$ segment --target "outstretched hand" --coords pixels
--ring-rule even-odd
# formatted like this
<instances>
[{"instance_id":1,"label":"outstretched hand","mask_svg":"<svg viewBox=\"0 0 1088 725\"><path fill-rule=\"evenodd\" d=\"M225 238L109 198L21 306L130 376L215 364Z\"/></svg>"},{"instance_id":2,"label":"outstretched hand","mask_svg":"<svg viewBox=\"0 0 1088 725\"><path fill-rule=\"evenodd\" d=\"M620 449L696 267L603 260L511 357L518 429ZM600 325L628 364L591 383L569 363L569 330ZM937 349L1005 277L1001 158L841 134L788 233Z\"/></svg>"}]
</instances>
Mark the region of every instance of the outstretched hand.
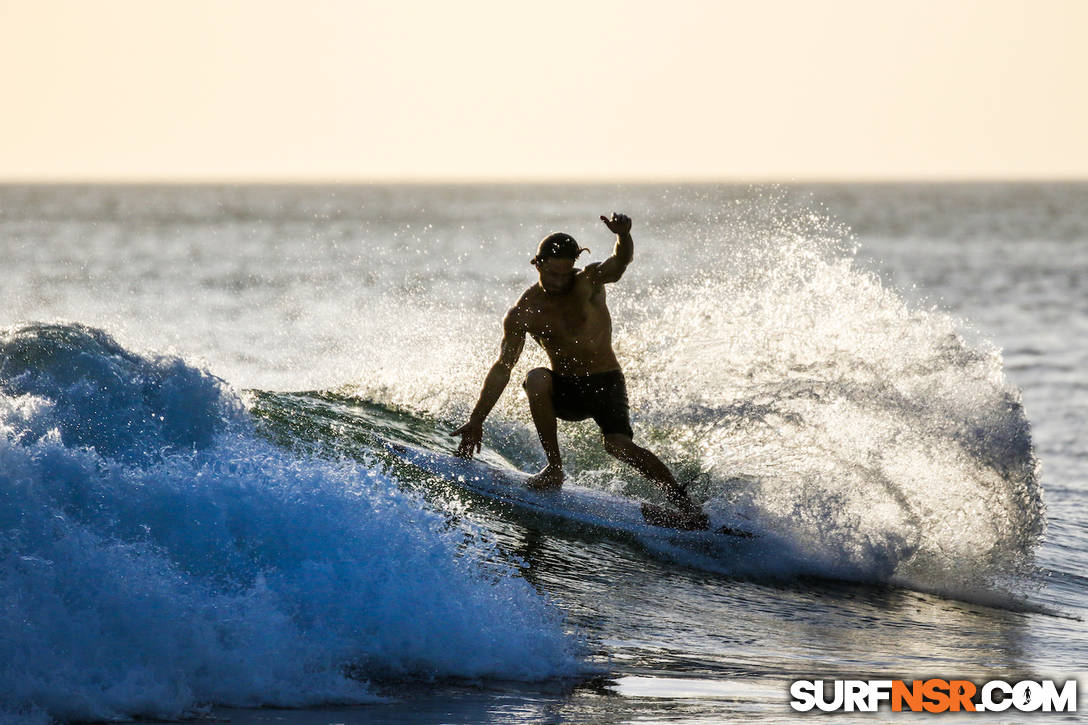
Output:
<instances>
[{"instance_id":1,"label":"outstretched hand","mask_svg":"<svg viewBox=\"0 0 1088 725\"><path fill-rule=\"evenodd\" d=\"M623 214L613 212L611 219L601 214L600 218L609 230L618 235L626 234L630 232L632 226L632 222L630 218Z\"/></svg>"},{"instance_id":2,"label":"outstretched hand","mask_svg":"<svg viewBox=\"0 0 1088 725\"><path fill-rule=\"evenodd\" d=\"M461 441L455 454L456 456L468 459L473 458L474 453L480 452L482 448L482 439L483 431L482 424L470 421L457 429L449 433L450 436L461 436Z\"/></svg>"}]
</instances>

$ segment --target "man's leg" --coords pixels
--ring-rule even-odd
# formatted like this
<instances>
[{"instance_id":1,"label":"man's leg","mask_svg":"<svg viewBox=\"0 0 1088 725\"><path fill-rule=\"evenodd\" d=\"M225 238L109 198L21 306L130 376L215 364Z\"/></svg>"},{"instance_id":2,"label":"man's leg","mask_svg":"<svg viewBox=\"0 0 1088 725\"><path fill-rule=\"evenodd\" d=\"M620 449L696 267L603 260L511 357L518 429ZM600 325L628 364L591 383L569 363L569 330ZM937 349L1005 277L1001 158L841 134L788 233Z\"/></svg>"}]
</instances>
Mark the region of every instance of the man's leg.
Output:
<instances>
[{"instance_id":1,"label":"man's leg","mask_svg":"<svg viewBox=\"0 0 1088 725\"><path fill-rule=\"evenodd\" d=\"M548 462L546 467L527 481L527 485L534 488L557 488L562 485L564 478L557 436L557 418L552 400L553 389L552 372L545 368L536 368L528 372L523 386L527 395L533 420Z\"/></svg>"},{"instance_id":2,"label":"man's leg","mask_svg":"<svg viewBox=\"0 0 1088 725\"><path fill-rule=\"evenodd\" d=\"M635 469L662 488L669 503L688 516L703 517L701 509L688 496L684 487L678 483L667 466L650 451L635 444L630 436L620 433L604 434L604 445L607 452Z\"/></svg>"}]
</instances>

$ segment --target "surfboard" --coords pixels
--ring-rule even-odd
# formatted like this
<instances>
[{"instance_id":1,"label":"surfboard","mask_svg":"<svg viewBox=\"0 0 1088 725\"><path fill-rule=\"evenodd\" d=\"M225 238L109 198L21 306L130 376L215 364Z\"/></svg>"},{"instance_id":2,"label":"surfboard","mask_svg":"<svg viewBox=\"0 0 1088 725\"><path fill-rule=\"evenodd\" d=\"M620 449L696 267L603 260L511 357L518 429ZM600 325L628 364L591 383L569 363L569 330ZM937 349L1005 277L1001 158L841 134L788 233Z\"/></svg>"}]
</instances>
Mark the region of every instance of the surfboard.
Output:
<instances>
[{"instance_id":1,"label":"surfboard","mask_svg":"<svg viewBox=\"0 0 1088 725\"><path fill-rule=\"evenodd\" d=\"M508 510L590 527L641 536L664 537L676 542L705 540L709 537L715 540L753 538L754 534L724 522L711 520L709 528L700 531L675 527L676 513L664 508L567 482L558 490L537 490L525 486L529 475L511 467L500 467L482 461L465 459L419 448L407 444L388 442L386 447L399 458L426 472L439 477L470 493L484 498Z\"/></svg>"}]
</instances>

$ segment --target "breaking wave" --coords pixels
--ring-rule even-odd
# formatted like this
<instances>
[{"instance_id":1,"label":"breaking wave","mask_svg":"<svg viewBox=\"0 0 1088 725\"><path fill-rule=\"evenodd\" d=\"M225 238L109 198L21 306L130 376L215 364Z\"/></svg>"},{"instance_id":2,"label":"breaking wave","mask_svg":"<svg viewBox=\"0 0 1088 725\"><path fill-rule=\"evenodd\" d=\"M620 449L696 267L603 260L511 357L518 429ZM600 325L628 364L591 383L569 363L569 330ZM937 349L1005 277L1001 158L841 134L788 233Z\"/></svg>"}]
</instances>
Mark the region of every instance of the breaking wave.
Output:
<instances>
[{"instance_id":1,"label":"breaking wave","mask_svg":"<svg viewBox=\"0 0 1088 725\"><path fill-rule=\"evenodd\" d=\"M208 704L294 706L375 701L372 679L492 678L534 680L571 675L581 668L577 643L566 633L560 612L518 575L517 565L466 524L454 524L365 462L319 460L287 452L256 436L240 399L225 382L175 357L146 355L124 349L103 332L76 324L22 325L0 332L0 612L0 715L30 721L182 716Z\"/></svg>"}]
</instances>

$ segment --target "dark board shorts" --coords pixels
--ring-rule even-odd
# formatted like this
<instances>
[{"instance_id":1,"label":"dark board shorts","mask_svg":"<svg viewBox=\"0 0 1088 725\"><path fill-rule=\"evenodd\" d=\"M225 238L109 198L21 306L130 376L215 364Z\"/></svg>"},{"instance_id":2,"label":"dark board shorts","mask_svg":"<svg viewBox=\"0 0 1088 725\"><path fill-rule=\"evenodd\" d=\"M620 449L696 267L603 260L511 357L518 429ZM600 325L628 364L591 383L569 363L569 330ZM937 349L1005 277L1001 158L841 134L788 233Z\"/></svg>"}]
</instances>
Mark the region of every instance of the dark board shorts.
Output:
<instances>
[{"instance_id":1,"label":"dark board shorts","mask_svg":"<svg viewBox=\"0 0 1088 725\"><path fill-rule=\"evenodd\" d=\"M630 424L628 403L624 376L620 369L583 376L569 376L552 373L553 392L552 399L556 415L563 420L580 421L591 417L605 435L614 433L632 436L633 432Z\"/></svg>"}]
</instances>

